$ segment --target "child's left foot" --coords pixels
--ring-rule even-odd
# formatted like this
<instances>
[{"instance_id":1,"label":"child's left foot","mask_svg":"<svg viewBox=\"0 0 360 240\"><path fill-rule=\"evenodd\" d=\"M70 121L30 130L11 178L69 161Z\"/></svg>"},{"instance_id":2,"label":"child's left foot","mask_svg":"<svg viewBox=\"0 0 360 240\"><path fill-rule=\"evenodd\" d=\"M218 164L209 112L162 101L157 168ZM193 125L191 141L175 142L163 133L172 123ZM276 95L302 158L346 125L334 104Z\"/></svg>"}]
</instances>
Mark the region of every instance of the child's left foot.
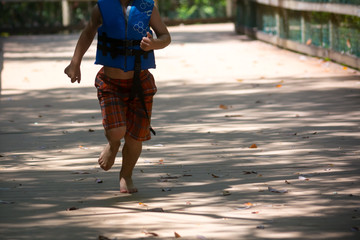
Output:
<instances>
[{"instance_id":1,"label":"child's left foot","mask_svg":"<svg viewBox=\"0 0 360 240\"><path fill-rule=\"evenodd\" d=\"M137 189L134 185L131 177L128 178L120 177L120 192L123 193L134 193L138 191Z\"/></svg>"}]
</instances>

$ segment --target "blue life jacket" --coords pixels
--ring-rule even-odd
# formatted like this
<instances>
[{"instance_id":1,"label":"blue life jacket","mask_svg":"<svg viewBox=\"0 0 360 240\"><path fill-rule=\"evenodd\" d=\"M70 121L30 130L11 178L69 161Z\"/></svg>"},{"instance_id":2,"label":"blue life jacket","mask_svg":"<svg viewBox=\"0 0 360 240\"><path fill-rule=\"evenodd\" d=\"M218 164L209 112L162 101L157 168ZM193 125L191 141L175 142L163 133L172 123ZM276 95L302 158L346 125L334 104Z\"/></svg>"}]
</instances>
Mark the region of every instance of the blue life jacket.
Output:
<instances>
[{"instance_id":1,"label":"blue life jacket","mask_svg":"<svg viewBox=\"0 0 360 240\"><path fill-rule=\"evenodd\" d=\"M98 44L95 64L99 64L110 67L119 68L125 71L132 71L141 67L140 71L156 67L155 63L154 52L141 50L140 45L142 38L147 36L147 32L152 33L149 26L150 19L154 5L154 0L133 0L130 4L127 10L127 16L124 16L123 9L120 0L99 0L98 4L102 17L102 24L98 29ZM136 66L135 61L139 62L137 68Z\"/></svg>"}]
</instances>

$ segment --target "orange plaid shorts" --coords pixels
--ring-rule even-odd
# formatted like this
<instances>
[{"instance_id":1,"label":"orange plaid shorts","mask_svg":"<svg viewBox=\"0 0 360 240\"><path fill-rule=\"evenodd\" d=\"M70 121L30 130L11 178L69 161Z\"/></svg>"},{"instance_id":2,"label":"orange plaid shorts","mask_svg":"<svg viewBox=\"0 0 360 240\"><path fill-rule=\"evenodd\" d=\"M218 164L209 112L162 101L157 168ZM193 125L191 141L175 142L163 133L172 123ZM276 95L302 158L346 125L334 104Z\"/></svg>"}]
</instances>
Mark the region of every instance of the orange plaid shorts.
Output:
<instances>
[{"instance_id":1,"label":"orange plaid shorts","mask_svg":"<svg viewBox=\"0 0 360 240\"><path fill-rule=\"evenodd\" d=\"M131 100L129 100L133 79L112 79L106 76L102 67L98 73L95 80L95 87L97 88L97 92L103 119L103 125L106 130L126 126L127 131L125 132L138 141L145 141L151 139L150 128L150 121L147 117L144 109L139 98L137 97ZM151 117L153 98L157 90L153 76L147 69L140 74L141 85L144 92L144 99L149 118Z\"/></svg>"}]
</instances>

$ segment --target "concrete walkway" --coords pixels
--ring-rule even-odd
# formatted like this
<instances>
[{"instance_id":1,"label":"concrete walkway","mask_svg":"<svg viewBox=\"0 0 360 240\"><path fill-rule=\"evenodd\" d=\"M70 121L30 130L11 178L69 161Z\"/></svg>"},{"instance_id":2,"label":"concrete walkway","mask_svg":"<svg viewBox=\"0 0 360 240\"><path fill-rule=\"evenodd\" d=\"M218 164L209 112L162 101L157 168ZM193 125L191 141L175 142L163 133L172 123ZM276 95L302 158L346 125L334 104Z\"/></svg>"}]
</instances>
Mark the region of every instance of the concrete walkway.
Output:
<instances>
[{"instance_id":1,"label":"concrete walkway","mask_svg":"<svg viewBox=\"0 0 360 240\"><path fill-rule=\"evenodd\" d=\"M3 40L4 58L1 76L0 129L0 239L63 239L70 240L91 239L145 239L256 239L360 239L360 128L360 73L337 64L291 52L235 34L233 23L171 27L172 45L156 53L158 68L153 71L157 81L158 91L154 105L153 125L158 135L144 145L143 153L135 170L134 180L140 192L134 194L120 194L118 190L118 173L121 161L119 157L111 172L103 172L97 165L97 158L105 143L93 79L100 66L94 66L95 42L85 57L82 67L83 80L81 84L71 84L62 71L71 58L78 35L11 37Z\"/></svg>"}]
</instances>

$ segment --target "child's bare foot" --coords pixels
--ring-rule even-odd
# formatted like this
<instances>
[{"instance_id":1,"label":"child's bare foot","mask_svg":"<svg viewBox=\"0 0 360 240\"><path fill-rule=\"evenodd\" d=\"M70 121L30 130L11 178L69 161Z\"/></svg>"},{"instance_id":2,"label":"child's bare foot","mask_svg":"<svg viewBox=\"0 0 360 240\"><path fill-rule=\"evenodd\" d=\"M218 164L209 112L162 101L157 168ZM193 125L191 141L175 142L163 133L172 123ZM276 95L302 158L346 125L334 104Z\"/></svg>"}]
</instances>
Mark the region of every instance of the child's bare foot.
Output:
<instances>
[{"instance_id":1,"label":"child's bare foot","mask_svg":"<svg viewBox=\"0 0 360 240\"><path fill-rule=\"evenodd\" d=\"M137 189L134 185L131 177L128 178L120 177L120 192L123 193L134 193L138 191Z\"/></svg>"},{"instance_id":2,"label":"child's bare foot","mask_svg":"<svg viewBox=\"0 0 360 240\"><path fill-rule=\"evenodd\" d=\"M110 170L113 165L115 161L116 156L118 151L118 147L111 147L109 143L108 143L101 154L98 160L98 162L101 168L106 171Z\"/></svg>"}]
</instances>

